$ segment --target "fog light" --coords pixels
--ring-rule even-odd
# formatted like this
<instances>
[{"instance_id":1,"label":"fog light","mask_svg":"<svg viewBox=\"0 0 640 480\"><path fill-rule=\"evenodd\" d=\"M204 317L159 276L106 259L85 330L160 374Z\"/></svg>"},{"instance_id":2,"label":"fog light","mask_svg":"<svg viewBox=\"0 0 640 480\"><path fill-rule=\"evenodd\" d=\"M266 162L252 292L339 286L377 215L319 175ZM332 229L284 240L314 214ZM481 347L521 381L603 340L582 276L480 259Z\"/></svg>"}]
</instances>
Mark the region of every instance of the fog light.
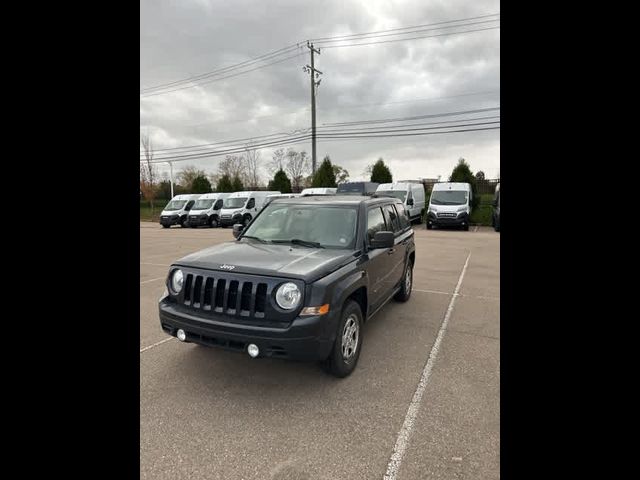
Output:
<instances>
[{"instance_id":1,"label":"fog light","mask_svg":"<svg viewBox=\"0 0 640 480\"><path fill-rule=\"evenodd\" d=\"M179 340L183 342L186 340L186 334L184 330L180 329L179 328L176 335Z\"/></svg>"},{"instance_id":2,"label":"fog light","mask_svg":"<svg viewBox=\"0 0 640 480\"><path fill-rule=\"evenodd\" d=\"M247 348L247 351L249 355L253 358L257 357L259 353L259 349L257 345L253 344L249 344Z\"/></svg>"}]
</instances>

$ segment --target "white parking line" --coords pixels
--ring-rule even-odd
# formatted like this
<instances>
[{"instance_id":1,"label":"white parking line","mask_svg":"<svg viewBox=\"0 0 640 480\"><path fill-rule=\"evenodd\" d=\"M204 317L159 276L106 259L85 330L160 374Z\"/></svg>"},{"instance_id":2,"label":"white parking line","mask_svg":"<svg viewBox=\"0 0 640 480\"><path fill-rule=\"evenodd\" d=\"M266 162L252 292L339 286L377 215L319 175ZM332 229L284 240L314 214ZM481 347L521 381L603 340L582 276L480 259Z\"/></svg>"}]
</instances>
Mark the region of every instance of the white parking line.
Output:
<instances>
[{"instance_id":1,"label":"white parking line","mask_svg":"<svg viewBox=\"0 0 640 480\"><path fill-rule=\"evenodd\" d=\"M162 344L167 342L173 339L175 337L169 337L165 339L149 346L145 347L140 350L140 353L144 353L143 352Z\"/></svg>"},{"instance_id":2,"label":"white parking line","mask_svg":"<svg viewBox=\"0 0 640 480\"><path fill-rule=\"evenodd\" d=\"M449 292L438 291L430 290L416 289L412 289L413 292L428 293L434 294L451 295L462 297L472 298L486 300L492 300L499 301L501 297L483 296L477 296L465 294L453 294Z\"/></svg>"},{"instance_id":3,"label":"white parking line","mask_svg":"<svg viewBox=\"0 0 640 480\"><path fill-rule=\"evenodd\" d=\"M423 394L425 390L443 338L446 331L447 325L465 273L468 265L471 253L469 253L466 260L437 336L429 355L428 359L417 387L406 414L405 419L397 438L392 455L388 464L386 472L384 476L384 480L395 480L398 473L411 436L415 420L419 410Z\"/></svg>"},{"instance_id":4,"label":"white parking line","mask_svg":"<svg viewBox=\"0 0 640 480\"><path fill-rule=\"evenodd\" d=\"M428 290L416 289L414 287L413 291L415 291L425 293L441 294L446 295L451 295L451 293L450 292L436 291L432 290Z\"/></svg>"},{"instance_id":5,"label":"white parking line","mask_svg":"<svg viewBox=\"0 0 640 480\"><path fill-rule=\"evenodd\" d=\"M160 280L162 280L166 278L165 276L161 277L160 277L147 280L140 282L140 285L155 281Z\"/></svg>"}]
</instances>

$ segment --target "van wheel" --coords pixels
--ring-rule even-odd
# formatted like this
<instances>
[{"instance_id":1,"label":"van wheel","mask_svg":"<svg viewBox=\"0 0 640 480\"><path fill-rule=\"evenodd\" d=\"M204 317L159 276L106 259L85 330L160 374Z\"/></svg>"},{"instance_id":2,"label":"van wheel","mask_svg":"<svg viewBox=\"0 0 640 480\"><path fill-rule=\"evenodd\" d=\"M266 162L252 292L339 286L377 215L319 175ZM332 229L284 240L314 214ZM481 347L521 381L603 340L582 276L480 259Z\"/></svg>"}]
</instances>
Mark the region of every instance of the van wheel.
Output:
<instances>
[{"instance_id":1,"label":"van wheel","mask_svg":"<svg viewBox=\"0 0 640 480\"><path fill-rule=\"evenodd\" d=\"M215 228L218 227L218 222L216 218L214 217L213 216L210 220L209 224L211 228Z\"/></svg>"},{"instance_id":2,"label":"van wheel","mask_svg":"<svg viewBox=\"0 0 640 480\"><path fill-rule=\"evenodd\" d=\"M428 222L427 221L426 227L428 230L432 230L433 226Z\"/></svg>"},{"instance_id":3,"label":"van wheel","mask_svg":"<svg viewBox=\"0 0 640 480\"><path fill-rule=\"evenodd\" d=\"M243 220L243 224L245 227L250 223L252 218L251 216L247 214L244 218Z\"/></svg>"},{"instance_id":4,"label":"van wheel","mask_svg":"<svg viewBox=\"0 0 640 480\"><path fill-rule=\"evenodd\" d=\"M413 282L413 265L411 261L409 261L406 266L402 282L400 291L394 296L394 299L400 302L404 302L408 301L411 295L412 288Z\"/></svg>"},{"instance_id":5,"label":"van wheel","mask_svg":"<svg viewBox=\"0 0 640 480\"><path fill-rule=\"evenodd\" d=\"M359 358L362 344L362 328L363 322L362 313L359 304L352 300L348 300L343 307L335 341L331 352L329 356L322 364L323 369L328 373L339 378L343 378L352 373L356 366Z\"/></svg>"},{"instance_id":6,"label":"van wheel","mask_svg":"<svg viewBox=\"0 0 640 480\"><path fill-rule=\"evenodd\" d=\"M162 224L162 228L169 228L169 225L166 225Z\"/></svg>"},{"instance_id":7,"label":"van wheel","mask_svg":"<svg viewBox=\"0 0 640 480\"><path fill-rule=\"evenodd\" d=\"M469 225L467 224L465 224L463 228L464 231L469 231Z\"/></svg>"}]
</instances>

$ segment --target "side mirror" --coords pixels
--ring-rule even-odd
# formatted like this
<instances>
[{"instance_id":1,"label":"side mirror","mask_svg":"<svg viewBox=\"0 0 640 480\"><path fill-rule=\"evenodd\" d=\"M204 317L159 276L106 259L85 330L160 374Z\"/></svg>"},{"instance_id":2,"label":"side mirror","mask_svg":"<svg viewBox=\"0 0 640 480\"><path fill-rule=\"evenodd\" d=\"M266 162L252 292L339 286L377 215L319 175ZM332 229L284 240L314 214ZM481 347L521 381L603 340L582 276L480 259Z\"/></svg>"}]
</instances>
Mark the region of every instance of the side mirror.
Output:
<instances>
[{"instance_id":1,"label":"side mirror","mask_svg":"<svg viewBox=\"0 0 640 480\"><path fill-rule=\"evenodd\" d=\"M394 246L395 238L394 233L389 231L379 231L376 232L372 241L371 242L371 248L374 249L386 248L390 248Z\"/></svg>"},{"instance_id":2,"label":"side mirror","mask_svg":"<svg viewBox=\"0 0 640 480\"><path fill-rule=\"evenodd\" d=\"M238 237L243 230L244 229L244 225L242 224L234 224L233 227L233 234L234 238L238 238Z\"/></svg>"},{"instance_id":3,"label":"side mirror","mask_svg":"<svg viewBox=\"0 0 640 480\"><path fill-rule=\"evenodd\" d=\"M407 200L407 204L408 206L412 206L414 205L414 201L413 198L411 198Z\"/></svg>"}]
</instances>

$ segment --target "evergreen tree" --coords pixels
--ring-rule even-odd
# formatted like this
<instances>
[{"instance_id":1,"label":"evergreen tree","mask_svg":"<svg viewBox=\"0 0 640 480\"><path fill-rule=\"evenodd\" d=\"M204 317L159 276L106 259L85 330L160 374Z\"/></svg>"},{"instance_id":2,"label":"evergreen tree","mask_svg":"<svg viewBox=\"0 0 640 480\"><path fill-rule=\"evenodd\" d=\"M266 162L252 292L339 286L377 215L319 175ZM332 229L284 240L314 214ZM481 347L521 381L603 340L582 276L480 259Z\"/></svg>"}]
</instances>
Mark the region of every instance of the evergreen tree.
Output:
<instances>
[{"instance_id":1,"label":"evergreen tree","mask_svg":"<svg viewBox=\"0 0 640 480\"><path fill-rule=\"evenodd\" d=\"M371 182L382 183L392 183L392 175L389 169L385 164L382 158L379 158L377 162L373 165L371 175Z\"/></svg>"},{"instance_id":2,"label":"evergreen tree","mask_svg":"<svg viewBox=\"0 0 640 480\"><path fill-rule=\"evenodd\" d=\"M329 156L327 155L324 159L313 178L312 187L316 188L319 187L337 187L335 173Z\"/></svg>"},{"instance_id":3,"label":"evergreen tree","mask_svg":"<svg viewBox=\"0 0 640 480\"><path fill-rule=\"evenodd\" d=\"M282 193L291 193L291 182L285 172L281 169L275 173L273 180L269 182L268 189L272 191L279 191Z\"/></svg>"}]
</instances>

